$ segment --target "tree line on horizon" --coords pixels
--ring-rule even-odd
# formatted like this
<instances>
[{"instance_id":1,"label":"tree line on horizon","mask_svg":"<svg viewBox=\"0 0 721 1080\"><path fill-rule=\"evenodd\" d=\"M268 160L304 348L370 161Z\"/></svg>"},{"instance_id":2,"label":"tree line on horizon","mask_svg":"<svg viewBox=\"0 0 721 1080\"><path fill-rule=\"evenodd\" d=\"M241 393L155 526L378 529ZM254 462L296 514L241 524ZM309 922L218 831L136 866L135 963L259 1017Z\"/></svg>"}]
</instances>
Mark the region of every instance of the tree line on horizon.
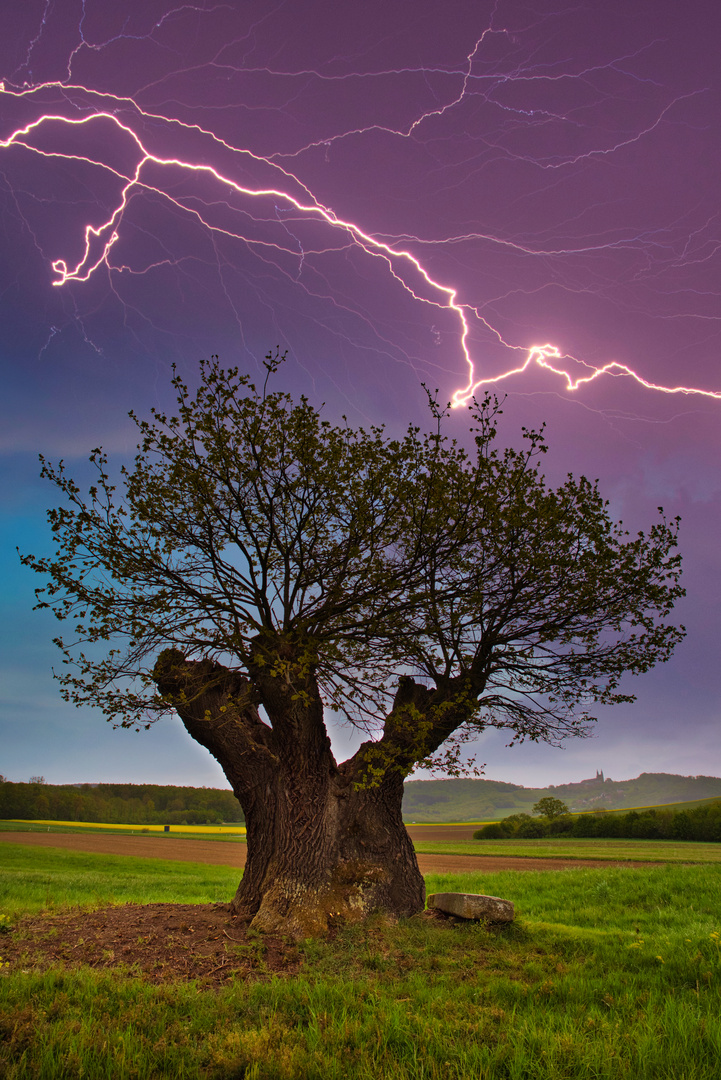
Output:
<instances>
[{"instance_id":1,"label":"tree line on horizon","mask_svg":"<svg viewBox=\"0 0 721 1080\"><path fill-rule=\"evenodd\" d=\"M30 783L15 783L7 781L0 783L0 819L47 820L147 825L153 824L188 825L245 821L240 805L231 790L158 785L112 784L52 785L42 782L42 778L34 778Z\"/></svg>"},{"instance_id":2,"label":"tree line on horizon","mask_svg":"<svg viewBox=\"0 0 721 1080\"><path fill-rule=\"evenodd\" d=\"M617 813L600 810L575 816L566 811L554 817L534 816L524 813L512 815L500 821L487 824L473 833L474 839L539 839L551 837L621 839L653 839L721 842L721 800L707 805L674 811L666 808L653 808Z\"/></svg>"}]
</instances>

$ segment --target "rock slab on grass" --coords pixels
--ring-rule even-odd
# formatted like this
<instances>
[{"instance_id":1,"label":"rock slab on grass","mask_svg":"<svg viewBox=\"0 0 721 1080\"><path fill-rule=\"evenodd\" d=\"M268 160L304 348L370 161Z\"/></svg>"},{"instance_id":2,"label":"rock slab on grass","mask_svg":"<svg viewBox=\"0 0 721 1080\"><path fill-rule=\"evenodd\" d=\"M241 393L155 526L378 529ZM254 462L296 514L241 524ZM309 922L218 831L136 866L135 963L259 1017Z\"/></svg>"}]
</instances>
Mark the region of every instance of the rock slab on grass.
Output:
<instances>
[{"instance_id":1,"label":"rock slab on grass","mask_svg":"<svg viewBox=\"0 0 721 1080\"><path fill-rule=\"evenodd\" d=\"M427 906L458 917L471 920L480 920L497 923L514 921L514 906L512 902L501 898L485 895L450 892L430 895L427 900Z\"/></svg>"}]
</instances>

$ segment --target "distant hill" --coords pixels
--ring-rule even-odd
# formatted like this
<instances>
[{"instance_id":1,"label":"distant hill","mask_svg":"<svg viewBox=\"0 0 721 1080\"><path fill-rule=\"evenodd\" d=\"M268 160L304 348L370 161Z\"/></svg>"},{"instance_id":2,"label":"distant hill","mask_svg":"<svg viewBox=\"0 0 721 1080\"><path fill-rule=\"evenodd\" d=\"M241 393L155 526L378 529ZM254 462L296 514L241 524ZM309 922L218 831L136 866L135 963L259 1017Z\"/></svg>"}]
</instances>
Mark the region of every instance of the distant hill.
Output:
<instances>
[{"instance_id":1,"label":"distant hill","mask_svg":"<svg viewBox=\"0 0 721 1080\"><path fill-rule=\"evenodd\" d=\"M403 815L406 822L492 821L520 812L530 813L535 802L550 794L564 801L572 811L617 810L721 798L721 778L702 776L689 777L662 773L644 773L634 780L614 781L598 773L596 777L576 783L542 788L528 788L511 783L481 779L407 780L404 790ZM36 819L136 824L196 824L243 820L241 808L230 790L220 789L106 783L62 785L0 782L0 819Z\"/></svg>"},{"instance_id":2,"label":"distant hill","mask_svg":"<svg viewBox=\"0 0 721 1080\"><path fill-rule=\"evenodd\" d=\"M684 776L661 773L644 773L632 780L614 781L599 772L595 777L575 783L541 788L529 788L509 783L479 779L414 780L404 783L403 820L424 822L479 821L497 820L519 812L530 813L533 806L540 798L551 795L562 800L574 811L601 809L625 809L721 797L721 778L705 776Z\"/></svg>"}]
</instances>

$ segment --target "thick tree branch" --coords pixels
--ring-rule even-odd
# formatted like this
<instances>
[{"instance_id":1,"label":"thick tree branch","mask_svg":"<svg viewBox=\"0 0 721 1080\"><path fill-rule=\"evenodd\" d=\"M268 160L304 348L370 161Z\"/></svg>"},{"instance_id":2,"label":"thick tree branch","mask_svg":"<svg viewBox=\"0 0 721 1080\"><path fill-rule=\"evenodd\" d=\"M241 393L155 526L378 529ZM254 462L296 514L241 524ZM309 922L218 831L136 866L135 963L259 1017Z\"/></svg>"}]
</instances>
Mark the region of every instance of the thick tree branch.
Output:
<instances>
[{"instance_id":1,"label":"thick tree branch","mask_svg":"<svg viewBox=\"0 0 721 1080\"><path fill-rule=\"evenodd\" d=\"M278 761L272 730L262 721L256 706L257 695L250 681L238 673L210 660L188 661L179 650L169 649L160 653L153 670L153 676L159 693L166 702L174 707L191 737L208 749L219 762L232 784L234 775L246 783L246 776L255 774L259 782L265 769L272 770Z\"/></svg>"}]
</instances>

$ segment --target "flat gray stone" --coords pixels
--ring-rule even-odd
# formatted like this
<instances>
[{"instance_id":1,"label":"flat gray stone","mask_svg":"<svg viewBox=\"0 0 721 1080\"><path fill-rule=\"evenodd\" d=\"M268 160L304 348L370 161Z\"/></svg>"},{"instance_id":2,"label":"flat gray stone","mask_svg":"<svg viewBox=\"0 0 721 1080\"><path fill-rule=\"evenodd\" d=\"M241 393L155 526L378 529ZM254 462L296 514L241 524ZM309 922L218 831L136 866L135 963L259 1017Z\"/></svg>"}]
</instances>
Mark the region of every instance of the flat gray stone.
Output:
<instances>
[{"instance_id":1,"label":"flat gray stone","mask_svg":"<svg viewBox=\"0 0 721 1080\"><path fill-rule=\"evenodd\" d=\"M497 923L514 921L514 906L512 902L497 897L479 894L471 894L450 892L430 895L427 899L427 906L461 918L472 920L480 920Z\"/></svg>"}]
</instances>

